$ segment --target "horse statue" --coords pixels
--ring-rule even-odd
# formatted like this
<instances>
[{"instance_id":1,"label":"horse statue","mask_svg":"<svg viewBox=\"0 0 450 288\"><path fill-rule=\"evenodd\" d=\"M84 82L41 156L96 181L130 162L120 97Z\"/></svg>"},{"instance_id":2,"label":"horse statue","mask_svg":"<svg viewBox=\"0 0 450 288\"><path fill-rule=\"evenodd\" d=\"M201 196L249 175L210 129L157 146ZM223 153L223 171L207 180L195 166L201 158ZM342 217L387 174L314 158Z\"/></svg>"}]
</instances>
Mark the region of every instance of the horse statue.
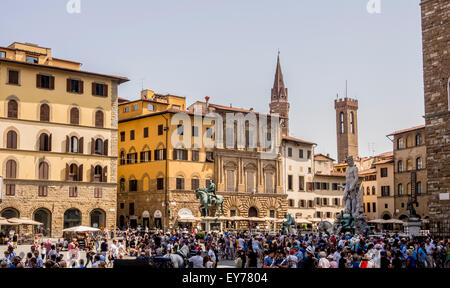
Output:
<instances>
[{"instance_id":1,"label":"horse statue","mask_svg":"<svg viewBox=\"0 0 450 288\"><path fill-rule=\"evenodd\" d=\"M221 213L224 214L223 205L224 200L222 196L220 195L215 194L215 187L214 183L212 183L209 188L202 188L195 190L196 198L201 200L200 201L201 205L199 207L200 213L204 208L205 210L205 215L208 216L208 208L212 206L216 206L216 210L215 217L220 217ZM213 188L211 188L212 185L214 185Z\"/></svg>"},{"instance_id":2,"label":"horse statue","mask_svg":"<svg viewBox=\"0 0 450 288\"><path fill-rule=\"evenodd\" d=\"M295 226L295 221L293 217L289 214L286 214L285 217L286 219L287 220L282 223L282 234L292 233L293 232L293 228L291 227Z\"/></svg>"},{"instance_id":3,"label":"horse statue","mask_svg":"<svg viewBox=\"0 0 450 288\"><path fill-rule=\"evenodd\" d=\"M188 258L190 251L188 245L185 245L175 253L170 253L168 256L172 264L173 268L185 268L186 266L185 258L186 260Z\"/></svg>"}]
</instances>

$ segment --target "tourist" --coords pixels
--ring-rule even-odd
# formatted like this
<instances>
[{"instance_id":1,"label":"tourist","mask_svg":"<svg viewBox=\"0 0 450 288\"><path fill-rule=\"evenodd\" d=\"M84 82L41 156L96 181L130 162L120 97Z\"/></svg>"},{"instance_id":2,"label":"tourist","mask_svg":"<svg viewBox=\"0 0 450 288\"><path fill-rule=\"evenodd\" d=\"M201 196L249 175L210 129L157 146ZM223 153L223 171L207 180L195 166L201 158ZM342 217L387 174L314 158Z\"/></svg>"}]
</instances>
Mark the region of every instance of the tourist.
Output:
<instances>
[{"instance_id":1,"label":"tourist","mask_svg":"<svg viewBox=\"0 0 450 288\"><path fill-rule=\"evenodd\" d=\"M201 256L201 251L197 251L195 256L191 257L188 261L191 263L193 263L193 268L204 268L203 265L203 258Z\"/></svg>"}]
</instances>

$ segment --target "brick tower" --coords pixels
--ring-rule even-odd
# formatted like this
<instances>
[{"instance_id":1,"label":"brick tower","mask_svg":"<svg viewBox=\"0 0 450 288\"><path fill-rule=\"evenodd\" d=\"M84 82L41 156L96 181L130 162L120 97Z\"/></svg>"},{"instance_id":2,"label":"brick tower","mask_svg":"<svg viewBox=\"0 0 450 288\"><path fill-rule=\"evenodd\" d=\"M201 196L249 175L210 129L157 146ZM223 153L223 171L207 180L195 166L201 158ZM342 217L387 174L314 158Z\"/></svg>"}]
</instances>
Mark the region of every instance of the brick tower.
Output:
<instances>
[{"instance_id":1,"label":"brick tower","mask_svg":"<svg viewBox=\"0 0 450 288\"><path fill-rule=\"evenodd\" d=\"M450 6L448 0L421 0L422 18L423 60L425 108L425 138L427 149L427 167L428 185L427 190L430 195L429 213L430 217L430 229L432 234L436 236L450 236L450 222L449 218L450 210L450 98L450 49L449 45L450 35L448 28L450 24Z\"/></svg>"},{"instance_id":2,"label":"brick tower","mask_svg":"<svg viewBox=\"0 0 450 288\"><path fill-rule=\"evenodd\" d=\"M271 93L270 113L278 113L280 117L281 121L282 129L282 136L289 136L289 113L290 105L288 101L288 90L285 86L282 73L279 54L278 55L277 64L274 83Z\"/></svg>"},{"instance_id":3,"label":"brick tower","mask_svg":"<svg viewBox=\"0 0 450 288\"><path fill-rule=\"evenodd\" d=\"M336 119L337 137L337 147L338 159L339 163L345 162L347 156L352 156L355 160L358 156L358 126L357 119L358 101L354 99L347 98L335 100Z\"/></svg>"}]
</instances>

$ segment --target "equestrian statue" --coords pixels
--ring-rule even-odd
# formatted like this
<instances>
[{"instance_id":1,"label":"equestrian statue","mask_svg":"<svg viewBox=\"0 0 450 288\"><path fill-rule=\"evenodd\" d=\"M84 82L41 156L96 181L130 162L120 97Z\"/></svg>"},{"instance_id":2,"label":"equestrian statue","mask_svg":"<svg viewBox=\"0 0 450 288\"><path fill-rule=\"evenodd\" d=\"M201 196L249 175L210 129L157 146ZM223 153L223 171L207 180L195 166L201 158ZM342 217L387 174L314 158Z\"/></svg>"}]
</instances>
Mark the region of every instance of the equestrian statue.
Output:
<instances>
[{"instance_id":1,"label":"equestrian statue","mask_svg":"<svg viewBox=\"0 0 450 288\"><path fill-rule=\"evenodd\" d=\"M224 214L223 209L223 198L221 195L217 195L216 192L216 186L213 181L211 178L209 188L200 188L195 191L196 197L196 199L200 199L201 206L200 204L199 209L201 213L204 208L205 212L205 216L208 216L208 208L216 206L216 210L215 217L220 217L221 213Z\"/></svg>"}]
</instances>

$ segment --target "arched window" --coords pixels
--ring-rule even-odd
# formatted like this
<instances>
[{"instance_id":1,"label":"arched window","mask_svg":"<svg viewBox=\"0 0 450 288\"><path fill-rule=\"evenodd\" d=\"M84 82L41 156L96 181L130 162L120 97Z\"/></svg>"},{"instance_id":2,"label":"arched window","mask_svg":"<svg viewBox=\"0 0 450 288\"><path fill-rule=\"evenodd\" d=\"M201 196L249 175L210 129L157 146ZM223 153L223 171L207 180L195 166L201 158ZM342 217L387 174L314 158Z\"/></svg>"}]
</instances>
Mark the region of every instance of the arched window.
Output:
<instances>
[{"instance_id":1,"label":"arched window","mask_svg":"<svg viewBox=\"0 0 450 288\"><path fill-rule=\"evenodd\" d=\"M119 184L120 182L119 189L120 187L120 192L125 192L125 179L123 178L121 178Z\"/></svg>"},{"instance_id":2,"label":"arched window","mask_svg":"<svg viewBox=\"0 0 450 288\"><path fill-rule=\"evenodd\" d=\"M76 136L72 136L70 139L70 152L74 153L78 153L78 138Z\"/></svg>"},{"instance_id":3,"label":"arched window","mask_svg":"<svg viewBox=\"0 0 450 288\"><path fill-rule=\"evenodd\" d=\"M49 122L50 120L50 108L48 104L42 104L40 107L40 121L45 122Z\"/></svg>"},{"instance_id":4,"label":"arched window","mask_svg":"<svg viewBox=\"0 0 450 288\"><path fill-rule=\"evenodd\" d=\"M248 217L258 217L258 212L256 208L254 207L250 207L248 213Z\"/></svg>"},{"instance_id":5,"label":"arched window","mask_svg":"<svg viewBox=\"0 0 450 288\"><path fill-rule=\"evenodd\" d=\"M95 148L94 153L99 155L103 155L103 140L101 139L96 139L95 142Z\"/></svg>"},{"instance_id":6,"label":"arched window","mask_svg":"<svg viewBox=\"0 0 450 288\"><path fill-rule=\"evenodd\" d=\"M16 100L9 100L8 105L8 118L18 118L18 104Z\"/></svg>"},{"instance_id":7,"label":"arched window","mask_svg":"<svg viewBox=\"0 0 450 288\"><path fill-rule=\"evenodd\" d=\"M73 208L65 211L64 216L64 229L81 225L82 214L81 214L80 210L76 209L77 208Z\"/></svg>"},{"instance_id":8,"label":"arched window","mask_svg":"<svg viewBox=\"0 0 450 288\"><path fill-rule=\"evenodd\" d=\"M9 179L15 179L17 176L17 165L15 160L8 160L6 164L6 178ZM6 184L6 195L13 196L15 195L15 184Z\"/></svg>"},{"instance_id":9,"label":"arched window","mask_svg":"<svg viewBox=\"0 0 450 288\"><path fill-rule=\"evenodd\" d=\"M16 177L17 169L17 165L15 160L8 160L6 164L6 178L13 179L17 178Z\"/></svg>"},{"instance_id":10,"label":"arched window","mask_svg":"<svg viewBox=\"0 0 450 288\"><path fill-rule=\"evenodd\" d=\"M398 195L401 196L402 196L404 192L403 191L403 185L402 184L398 184Z\"/></svg>"},{"instance_id":11,"label":"arched window","mask_svg":"<svg viewBox=\"0 0 450 288\"><path fill-rule=\"evenodd\" d=\"M149 103L147 107L148 110L150 111L154 111L155 109L154 110L154 105Z\"/></svg>"},{"instance_id":12,"label":"arched window","mask_svg":"<svg viewBox=\"0 0 450 288\"><path fill-rule=\"evenodd\" d=\"M403 172L403 164L402 160L399 160L398 163L398 171L399 173Z\"/></svg>"},{"instance_id":13,"label":"arched window","mask_svg":"<svg viewBox=\"0 0 450 288\"><path fill-rule=\"evenodd\" d=\"M366 194L369 195L370 195L370 187L366 187L368 188L365 190L367 190Z\"/></svg>"},{"instance_id":14,"label":"arched window","mask_svg":"<svg viewBox=\"0 0 450 288\"><path fill-rule=\"evenodd\" d=\"M99 128L102 128L104 125L104 121L103 112L99 110L95 114L95 126Z\"/></svg>"},{"instance_id":15,"label":"arched window","mask_svg":"<svg viewBox=\"0 0 450 288\"><path fill-rule=\"evenodd\" d=\"M51 151L51 136L45 133L42 133L39 138L39 150L42 151Z\"/></svg>"},{"instance_id":16,"label":"arched window","mask_svg":"<svg viewBox=\"0 0 450 288\"><path fill-rule=\"evenodd\" d=\"M39 165L39 179L42 180L48 180L49 178L49 168L48 163L44 162L41 162Z\"/></svg>"},{"instance_id":17,"label":"arched window","mask_svg":"<svg viewBox=\"0 0 450 288\"><path fill-rule=\"evenodd\" d=\"M350 114L350 121L351 133L353 134L355 133L354 120L354 114L352 111Z\"/></svg>"},{"instance_id":18,"label":"arched window","mask_svg":"<svg viewBox=\"0 0 450 288\"><path fill-rule=\"evenodd\" d=\"M70 114L70 123L74 125L79 125L79 109L75 107L73 107L72 109L71 107Z\"/></svg>"},{"instance_id":19,"label":"arched window","mask_svg":"<svg viewBox=\"0 0 450 288\"><path fill-rule=\"evenodd\" d=\"M422 162L422 158L420 157L419 156L416 160L416 170L420 170L423 169Z\"/></svg>"},{"instance_id":20,"label":"arched window","mask_svg":"<svg viewBox=\"0 0 450 288\"><path fill-rule=\"evenodd\" d=\"M345 126L344 123L344 114L342 111L340 114L340 133L343 134L344 134L345 131L344 126Z\"/></svg>"},{"instance_id":21,"label":"arched window","mask_svg":"<svg viewBox=\"0 0 450 288\"><path fill-rule=\"evenodd\" d=\"M126 152L122 151L120 153L120 165L124 165L126 164L126 160L125 153Z\"/></svg>"},{"instance_id":22,"label":"arched window","mask_svg":"<svg viewBox=\"0 0 450 288\"><path fill-rule=\"evenodd\" d=\"M74 181L78 181L78 166L75 164L71 164L69 170L69 180Z\"/></svg>"},{"instance_id":23,"label":"arched window","mask_svg":"<svg viewBox=\"0 0 450 288\"><path fill-rule=\"evenodd\" d=\"M17 133L15 131L11 130L7 132L7 149L17 149Z\"/></svg>"},{"instance_id":24,"label":"arched window","mask_svg":"<svg viewBox=\"0 0 450 288\"><path fill-rule=\"evenodd\" d=\"M98 166L95 166L94 171L94 182L102 182L102 167L100 165L96 165Z\"/></svg>"},{"instance_id":25,"label":"arched window","mask_svg":"<svg viewBox=\"0 0 450 288\"><path fill-rule=\"evenodd\" d=\"M376 189L374 185L372 188L372 195L376 195Z\"/></svg>"},{"instance_id":26,"label":"arched window","mask_svg":"<svg viewBox=\"0 0 450 288\"><path fill-rule=\"evenodd\" d=\"M415 138L416 142L416 146L418 146L422 145L422 134L418 133L420 134L417 134Z\"/></svg>"}]
</instances>

